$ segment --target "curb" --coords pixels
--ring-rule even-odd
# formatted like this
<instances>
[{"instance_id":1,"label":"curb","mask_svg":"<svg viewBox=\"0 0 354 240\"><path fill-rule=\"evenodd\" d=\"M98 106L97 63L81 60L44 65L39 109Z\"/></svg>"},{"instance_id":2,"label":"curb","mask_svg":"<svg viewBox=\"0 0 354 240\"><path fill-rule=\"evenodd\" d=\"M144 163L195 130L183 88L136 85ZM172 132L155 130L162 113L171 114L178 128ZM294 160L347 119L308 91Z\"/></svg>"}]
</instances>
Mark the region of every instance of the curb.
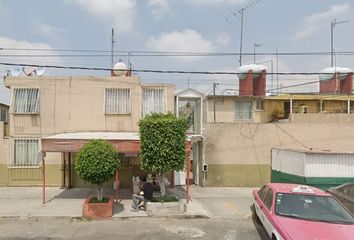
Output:
<instances>
[{"instance_id":1,"label":"curb","mask_svg":"<svg viewBox=\"0 0 354 240\"><path fill-rule=\"evenodd\" d=\"M88 220L84 218L81 216L0 216L0 221L4 221L8 220L9 221L24 221L28 220L32 221L57 220L81 221L97 221L95 220ZM109 218L102 220L128 220L133 219L131 220L146 219L148 218L153 219L160 219L158 218L167 219L208 219L211 217L201 214L186 214L188 215L180 214L176 214L174 215L167 215L139 216L117 216Z\"/></svg>"}]
</instances>

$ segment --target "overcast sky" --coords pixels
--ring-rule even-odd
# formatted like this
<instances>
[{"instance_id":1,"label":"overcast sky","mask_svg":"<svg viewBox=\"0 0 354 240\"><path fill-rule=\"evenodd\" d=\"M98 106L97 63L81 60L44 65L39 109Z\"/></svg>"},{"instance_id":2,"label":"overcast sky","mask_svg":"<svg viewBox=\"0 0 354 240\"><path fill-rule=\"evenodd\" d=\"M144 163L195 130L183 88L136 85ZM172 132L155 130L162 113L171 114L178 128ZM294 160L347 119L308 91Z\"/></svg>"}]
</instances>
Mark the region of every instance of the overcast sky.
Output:
<instances>
[{"instance_id":1,"label":"overcast sky","mask_svg":"<svg viewBox=\"0 0 354 240\"><path fill-rule=\"evenodd\" d=\"M354 39L353 5L352 1L308 0L257 0L253 1L239 0L64 0L60 1L40 0L0 0L0 48L22 48L110 50L111 40L111 27L115 29L116 35L115 51L154 51L195 52L212 53L216 52L229 53L238 53L240 48L240 16L237 11L245 7L244 18L244 29L243 52L253 53L255 43L262 45L255 50L259 53L277 52L330 52L330 22L335 18L339 21L348 20L352 22L336 25L334 47L336 51L352 51ZM236 72L239 66L239 56L191 57L131 56L130 61L134 69L174 70L191 71L227 71ZM0 51L0 62L46 64L72 66L99 67L109 68L111 63L110 56L96 57L63 57L58 56L37 58L3 56L14 54L81 54L77 52L25 51ZM219 90L225 88L238 89L237 77L233 75L153 74L139 74L144 82L162 82L175 83L178 89L186 88L188 80L191 87L206 93L211 90L213 81L220 83ZM256 62L269 61L264 64L271 73L271 59L276 72L276 61L280 72L318 72L330 65L330 55L326 56L279 56L277 62L275 56L256 56ZM57 70L47 69L45 75L109 75L107 72L75 70ZM280 85L283 86L317 80L318 76L305 77L280 77ZM354 68L353 56L336 56L336 66ZM297 88L285 89L281 91L317 91L318 84ZM253 56L243 56L243 64L253 63ZM128 63L128 57L117 54L115 61L121 60ZM268 76L267 90L277 84ZM13 67L0 66L2 72ZM2 89L1 98L7 97ZM96 54L110 54L105 52Z\"/></svg>"}]
</instances>

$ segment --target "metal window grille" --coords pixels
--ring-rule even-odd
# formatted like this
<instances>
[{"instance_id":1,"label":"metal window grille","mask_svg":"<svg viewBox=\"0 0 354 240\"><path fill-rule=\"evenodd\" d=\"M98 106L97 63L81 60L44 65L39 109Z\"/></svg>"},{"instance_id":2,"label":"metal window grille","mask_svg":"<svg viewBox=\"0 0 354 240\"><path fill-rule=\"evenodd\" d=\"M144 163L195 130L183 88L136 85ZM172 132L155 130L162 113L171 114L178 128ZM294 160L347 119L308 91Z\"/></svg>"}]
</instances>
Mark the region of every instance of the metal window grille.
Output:
<instances>
[{"instance_id":1,"label":"metal window grille","mask_svg":"<svg viewBox=\"0 0 354 240\"><path fill-rule=\"evenodd\" d=\"M14 89L14 93L13 94L14 98L13 107L13 112L16 113L38 113L39 107L38 101L39 99L39 89L27 88L28 89L23 88L25 89Z\"/></svg>"},{"instance_id":2,"label":"metal window grille","mask_svg":"<svg viewBox=\"0 0 354 240\"><path fill-rule=\"evenodd\" d=\"M3 109L1 109L1 112L0 121L7 122L8 122L8 114L7 110Z\"/></svg>"},{"instance_id":3,"label":"metal window grille","mask_svg":"<svg viewBox=\"0 0 354 240\"><path fill-rule=\"evenodd\" d=\"M260 111L264 111L264 100L262 99L257 99L256 102L256 110Z\"/></svg>"},{"instance_id":4,"label":"metal window grille","mask_svg":"<svg viewBox=\"0 0 354 240\"><path fill-rule=\"evenodd\" d=\"M158 113L165 112L165 91L163 88L149 87L143 87L142 90L142 117L143 117L148 114L153 113Z\"/></svg>"},{"instance_id":5,"label":"metal window grille","mask_svg":"<svg viewBox=\"0 0 354 240\"><path fill-rule=\"evenodd\" d=\"M251 100L237 100L235 103L235 119L238 120L251 120L253 116L253 101Z\"/></svg>"},{"instance_id":6,"label":"metal window grille","mask_svg":"<svg viewBox=\"0 0 354 240\"><path fill-rule=\"evenodd\" d=\"M14 139L13 144L13 154L12 161L9 166L18 167L34 167L39 166L40 162L40 158L39 143L38 139Z\"/></svg>"},{"instance_id":7,"label":"metal window grille","mask_svg":"<svg viewBox=\"0 0 354 240\"><path fill-rule=\"evenodd\" d=\"M130 94L130 89L109 88L105 90L105 112L109 114L129 114L131 113Z\"/></svg>"}]
</instances>

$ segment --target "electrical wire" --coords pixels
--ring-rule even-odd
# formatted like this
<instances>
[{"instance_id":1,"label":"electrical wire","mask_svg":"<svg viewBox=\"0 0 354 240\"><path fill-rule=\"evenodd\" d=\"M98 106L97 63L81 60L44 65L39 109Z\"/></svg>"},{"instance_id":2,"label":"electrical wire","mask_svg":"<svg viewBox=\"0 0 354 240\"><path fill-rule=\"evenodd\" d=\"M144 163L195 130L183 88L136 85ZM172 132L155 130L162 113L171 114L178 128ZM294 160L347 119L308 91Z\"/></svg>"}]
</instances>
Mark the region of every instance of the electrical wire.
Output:
<instances>
[{"instance_id":1,"label":"electrical wire","mask_svg":"<svg viewBox=\"0 0 354 240\"><path fill-rule=\"evenodd\" d=\"M132 72L141 73L145 73L178 74L194 74L217 75L235 75L240 74L237 72L233 72L211 71L194 71L172 70L165 70L143 69L131 69ZM98 67L92 67L72 66L50 65L34 64L22 63L18 63L0 62L0 65L7 66L21 66L36 67L40 67L60 69L83 70L106 71L112 71L116 69ZM275 73L271 72L267 72L267 75L304 75L302 76L309 75L318 75L323 73L317 72L281 72Z\"/></svg>"},{"instance_id":2,"label":"electrical wire","mask_svg":"<svg viewBox=\"0 0 354 240\"><path fill-rule=\"evenodd\" d=\"M141 56L171 56L173 57L182 56L239 56L240 53L236 52L195 52L173 51L157 51L135 50L125 50L123 51L114 51L114 53L121 53L126 54L122 56L126 56L134 57ZM70 52L93 53L108 53L106 54L90 54L86 55L80 54L48 54L47 56L68 56L79 57L84 56L103 57L110 56L111 51L107 50L83 49L67 49L35 48L0 48L0 51L30 51L53 52ZM326 51L313 51L309 52L255 52L245 52L241 54L251 56L256 55L260 56L265 55L273 55L284 56L291 55L295 56L308 55L316 55L314 56L323 55L330 55L333 53ZM335 55L354 55L354 51L338 51ZM13 56L13 57L20 56L26 56L26 54L17 55L15 54L6 54L0 56L4 56L8 57ZM46 56L47 55L42 54L38 55L38 57ZM34 56L29 54L28 56Z\"/></svg>"}]
</instances>

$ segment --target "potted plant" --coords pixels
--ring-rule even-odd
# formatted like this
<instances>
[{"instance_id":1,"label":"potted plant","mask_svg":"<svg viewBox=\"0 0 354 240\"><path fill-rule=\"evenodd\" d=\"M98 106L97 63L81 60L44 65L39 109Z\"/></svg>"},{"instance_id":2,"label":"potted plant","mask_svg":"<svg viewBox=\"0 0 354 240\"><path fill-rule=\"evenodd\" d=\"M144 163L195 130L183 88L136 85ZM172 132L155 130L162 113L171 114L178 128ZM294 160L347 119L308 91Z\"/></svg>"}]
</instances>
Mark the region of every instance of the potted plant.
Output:
<instances>
[{"instance_id":1,"label":"potted plant","mask_svg":"<svg viewBox=\"0 0 354 240\"><path fill-rule=\"evenodd\" d=\"M114 149L112 145L103 140L91 140L81 148L76 158L76 164L75 168L79 177L88 182L97 186L97 197L89 196L84 203L83 210L83 216L86 218L95 218L93 219L111 217L113 213L113 196L103 197L103 184L111 179L115 174L120 164L118 157L118 151Z\"/></svg>"},{"instance_id":2,"label":"potted plant","mask_svg":"<svg viewBox=\"0 0 354 240\"><path fill-rule=\"evenodd\" d=\"M274 121L278 121L279 119L283 119L284 117L284 112L278 109L274 109L272 112L272 120Z\"/></svg>"}]
</instances>

